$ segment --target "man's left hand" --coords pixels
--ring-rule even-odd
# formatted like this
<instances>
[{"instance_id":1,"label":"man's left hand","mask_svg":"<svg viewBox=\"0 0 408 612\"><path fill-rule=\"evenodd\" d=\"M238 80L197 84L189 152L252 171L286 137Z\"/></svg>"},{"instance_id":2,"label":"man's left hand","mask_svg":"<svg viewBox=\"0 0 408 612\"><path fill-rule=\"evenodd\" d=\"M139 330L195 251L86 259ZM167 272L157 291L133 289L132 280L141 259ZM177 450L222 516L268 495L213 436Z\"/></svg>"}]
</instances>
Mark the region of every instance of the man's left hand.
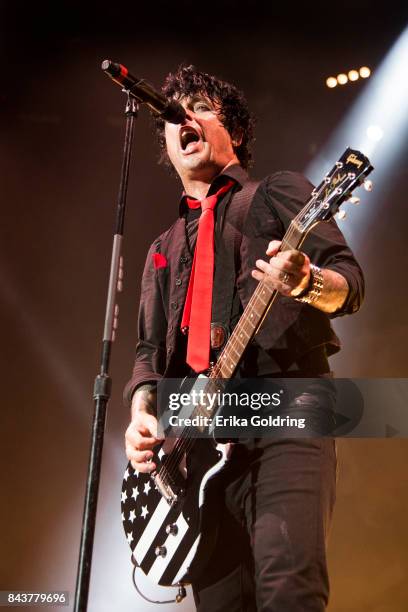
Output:
<instances>
[{"instance_id":1,"label":"man's left hand","mask_svg":"<svg viewBox=\"0 0 408 612\"><path fill-rule=\"evenodd\" d=\"M297 297L308 285L310 277L310 261L308 256L302 252L295 250L278 251L281 245L281 241L274 240L269 243L266 253L270 258L269 263L260 259L255 262L258 269L252 271L252 276L260 282L267 274L269 283L279 292L283 295Z\"/></svg>"}]
</instances>

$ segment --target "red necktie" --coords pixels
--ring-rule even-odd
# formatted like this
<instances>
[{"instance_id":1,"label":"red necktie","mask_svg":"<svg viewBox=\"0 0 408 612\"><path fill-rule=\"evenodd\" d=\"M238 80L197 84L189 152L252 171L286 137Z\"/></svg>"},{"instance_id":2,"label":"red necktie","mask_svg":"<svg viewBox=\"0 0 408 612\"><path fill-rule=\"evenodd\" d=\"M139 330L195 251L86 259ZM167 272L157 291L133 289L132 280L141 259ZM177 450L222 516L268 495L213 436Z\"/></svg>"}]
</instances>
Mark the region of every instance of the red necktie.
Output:
<instances>
[{"instance_id":1,"label":"red necktie","mask_svg":"<svg viewBox=\"0 0 408 612\"><path fill-rule=\"evenodd\" d=\"M229 180L218 192L200 201L187 198L188 208L197 208L201 206L202 212L199 219L197 239L192 267L182 319L181 328L184 333L189 328L186 362L198 373L209 369L211 315L214 267L214 209L220 196L229 190L235 182Z\"/></svg>"}]
</instances>

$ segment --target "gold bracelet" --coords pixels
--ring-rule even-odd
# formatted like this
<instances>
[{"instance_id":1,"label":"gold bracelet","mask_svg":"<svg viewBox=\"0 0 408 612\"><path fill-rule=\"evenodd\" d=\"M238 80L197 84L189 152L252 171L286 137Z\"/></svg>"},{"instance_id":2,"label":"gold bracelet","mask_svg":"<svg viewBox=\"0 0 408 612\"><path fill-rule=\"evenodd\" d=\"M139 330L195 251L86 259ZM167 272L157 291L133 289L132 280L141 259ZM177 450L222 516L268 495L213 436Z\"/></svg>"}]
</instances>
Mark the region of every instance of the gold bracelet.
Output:
<instances>
[{"instance_id":1,"label":"gold bracelet","mask_svg":"<svg viewBox=\"0 0 408 612\"><path fill-rule=\"evenodd\" d=\"M312 304L316 302L320 297L322 293L324 284L323 274L321 268L312 264L311 264L310 268L310 272L312 279L311 285L309 282L310 290L304 295L300 297L294 297L297 301L308 304Z\"/></svg>"}]
</instances>

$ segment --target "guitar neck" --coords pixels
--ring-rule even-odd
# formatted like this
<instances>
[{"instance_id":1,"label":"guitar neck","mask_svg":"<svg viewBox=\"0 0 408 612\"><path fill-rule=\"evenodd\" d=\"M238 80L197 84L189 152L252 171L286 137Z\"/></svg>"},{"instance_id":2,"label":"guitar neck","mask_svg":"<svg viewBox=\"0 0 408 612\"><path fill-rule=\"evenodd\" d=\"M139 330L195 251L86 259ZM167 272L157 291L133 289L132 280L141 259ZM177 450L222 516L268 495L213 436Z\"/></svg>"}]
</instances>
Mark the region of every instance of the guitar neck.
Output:
<instances>
[{"instance_id":1,"label":"guitar neck","mask_svg":"<svg viewBox=\"0 0 408 612\"><path fill-rule=\"evenodd\" d=\"M278 293L271 285L267 276L263 280L259 282L256 289L239 320L239 321L211 372L210 378L228 379L232 377L247 347L259 329L269 309L276 298ZM305 234L300 230L294 220L290 225L282 240L281 251L294 249L298 249L305 238Z\"/></svg>"}]
</instances>

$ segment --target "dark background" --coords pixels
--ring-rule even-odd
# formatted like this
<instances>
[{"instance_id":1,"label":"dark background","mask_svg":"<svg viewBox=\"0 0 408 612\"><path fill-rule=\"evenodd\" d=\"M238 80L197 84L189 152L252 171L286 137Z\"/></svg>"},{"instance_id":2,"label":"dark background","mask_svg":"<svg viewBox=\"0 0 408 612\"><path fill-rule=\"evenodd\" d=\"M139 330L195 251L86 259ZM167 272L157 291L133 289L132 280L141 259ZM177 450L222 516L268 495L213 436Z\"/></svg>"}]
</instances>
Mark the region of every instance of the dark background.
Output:
<instances>
[{"instance_id":1,"label":"dark background","mask_svg":"<svg viewBox=\"0 0 408 612\"><path fill-rule=\"evenodd\" d=\"M257 179L277 169L304 170L322 147L367 84L363 81L331 92L324 86L326 76L366 64L375 70L408 22L403 3L353 3L274 6L271 2L176 3L158 2L144 7L135 3L5 2L0 2L0 117L1 201L2 205L0 279L2 314L2 362L1 461L3 476L1 518L1 589L74 590L92 409L91 391L98 367L124 127L124 97L99 69L102 59L115 59L159 87L166 73L183 61L237 83L245 92L258 119L254 175ZM142 109L136 127L129 192L125 245L125 292L120 298L121 315L118 339L114 346L111 372L114 384L108 419L89 610L155 610L132 593L128 547L121 532L119 502L124 466L123 435L129 417L121 402L121 391L130 374L134 352L139 284L146 251L151 241L175 219L180 184L157 165L157 152L146 108ZM341 478L329 554L332 582L331 612L401 612L407 608L407 443L402 439L340 441ZM346 347L332 362L339 377L407 377L407 282L406 217L407 139L380 189L381 197L364 198L365 218L354 228L352 246L367 275L367 297L362 311L337 326ZM176 609L193 610L190 600ZM352 210L346 223L354 223Z\"/></svg>"}]
</instances>

